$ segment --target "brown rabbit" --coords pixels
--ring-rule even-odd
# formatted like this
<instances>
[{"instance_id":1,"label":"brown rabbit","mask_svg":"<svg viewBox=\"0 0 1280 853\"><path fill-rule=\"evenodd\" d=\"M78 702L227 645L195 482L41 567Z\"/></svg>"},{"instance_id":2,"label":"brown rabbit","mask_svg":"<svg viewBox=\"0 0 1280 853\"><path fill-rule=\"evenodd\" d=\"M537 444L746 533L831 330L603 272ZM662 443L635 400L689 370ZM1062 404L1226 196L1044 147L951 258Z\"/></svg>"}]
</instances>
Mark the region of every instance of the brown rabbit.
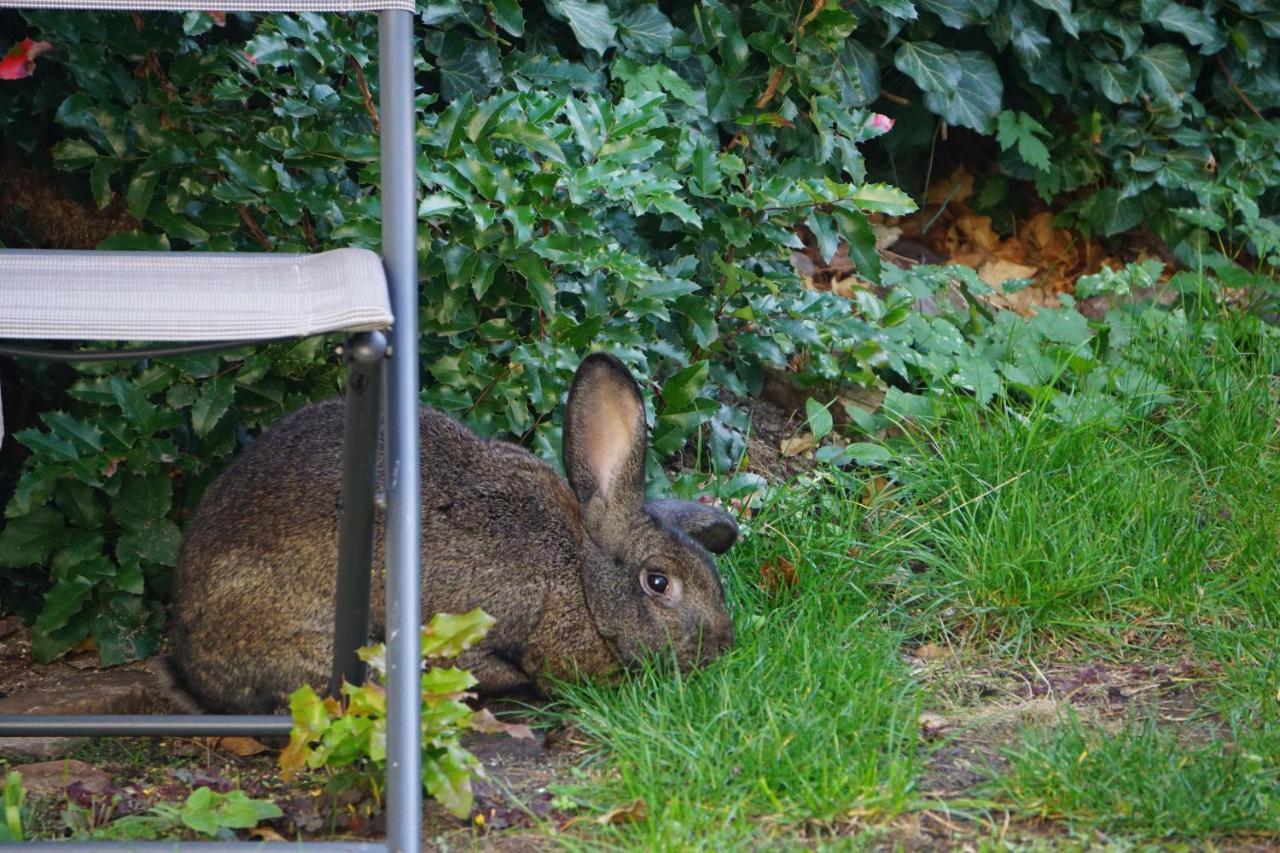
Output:
<instances>
[{"instance_id":1,"label":"brown rabbit","mask_svg":"<svg viewBox=\"0 0 1280 853\"><path fill-rule=\"evenodd\" d=\"M718 572L708 551L724 552L738 536L733 518L718 509L687 501L644 501L645 415L639 388L625 367L614 357L599 352L582 360L572 384L564 423L563 455L568 484L547 464L514 444L483 440L430 407L421 409L423 615L483 608L498 620L485 639L459 660L479 679L479 691L490 694L545 686L546 678L607 674L669 644L685 667L712 659L732 645L733 633ZM304 406L266 433L214 482L184 533L172 606L174 670L182 684L210 711L238 713L272 713L286 707L288 694L302 684L327 685L332 659L343 414L339 400ZM384 624L383 583L375 576L372 631L380 639ZM384 561L381 518L375 534L375 567Z\"/></svg>"}]
</instances>

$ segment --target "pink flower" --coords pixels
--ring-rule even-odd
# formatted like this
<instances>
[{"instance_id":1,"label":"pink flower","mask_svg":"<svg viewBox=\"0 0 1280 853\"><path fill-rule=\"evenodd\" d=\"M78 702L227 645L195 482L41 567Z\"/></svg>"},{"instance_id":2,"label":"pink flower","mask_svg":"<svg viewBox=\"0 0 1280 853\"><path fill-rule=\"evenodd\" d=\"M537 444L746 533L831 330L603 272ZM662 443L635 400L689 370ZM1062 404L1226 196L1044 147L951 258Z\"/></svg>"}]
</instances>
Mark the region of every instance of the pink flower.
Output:
<instances>
[{"instance_id":1,"label":"pink flower","mask_svg":"<svg viewBox=\"0 0 1280 853\"><path fill-rule=\"evenodd\" d=\"M876 113L872 115L870 122L870 127L881 133L888 132L895 125L895 120L884 114Z\"/></svg>"},{"instance_id":2,"label":"pink flower","mask_svg":"<svg viewBox=\"0 0 1280 853\"><path fill-rule=\"evenodd\" d=\"M52 50L53 46L49 42L43 41L35 42L28 37L13 47L0 61L0 79L7 80L17 80L31 76L35 66L35 59L39 56Z\"/></svg>"}]
</instances>

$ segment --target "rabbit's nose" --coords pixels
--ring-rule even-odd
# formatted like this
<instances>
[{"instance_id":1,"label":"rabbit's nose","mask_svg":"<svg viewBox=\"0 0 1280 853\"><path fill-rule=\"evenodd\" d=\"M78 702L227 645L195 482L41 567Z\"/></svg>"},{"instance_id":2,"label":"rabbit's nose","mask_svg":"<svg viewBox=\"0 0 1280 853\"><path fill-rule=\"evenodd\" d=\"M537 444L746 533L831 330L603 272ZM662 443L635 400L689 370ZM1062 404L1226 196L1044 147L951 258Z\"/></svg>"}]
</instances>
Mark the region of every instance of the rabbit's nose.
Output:
<instances>
[{"instance_id":1,"label":"rabbit's nose","mask_svg":"<svg viewBox=\"0 0 1280 853\"><path fill-rule=\"evenodd\" d=\"M706 638L706 655L709 660L716 659L733 646L734 635L732 622L726 618L713 626Z\"/></svg>"}]
</instances>

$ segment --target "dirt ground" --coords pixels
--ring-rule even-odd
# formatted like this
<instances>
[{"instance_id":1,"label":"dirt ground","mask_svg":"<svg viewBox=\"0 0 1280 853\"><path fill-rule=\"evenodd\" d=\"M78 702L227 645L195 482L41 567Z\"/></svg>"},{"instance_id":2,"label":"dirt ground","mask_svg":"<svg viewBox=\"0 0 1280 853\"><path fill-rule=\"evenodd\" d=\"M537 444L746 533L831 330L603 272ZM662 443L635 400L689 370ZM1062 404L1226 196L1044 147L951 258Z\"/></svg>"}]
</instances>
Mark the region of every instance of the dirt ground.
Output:
<instances>
[{"instance_id":1,"label":"dirt ground","mask_svg":"<svg viewBox=\"0 0 1280 853\"><path fill-rule=\"evenodd\" d=\"M305 837L374 838L385 833L379 797L366 790L329 791L324 775L310 774L288 784L281 782L276 750L252 738L33 738L0 740L0 774L11 768L23 772L31 814L30 831L59 834L66 831L65 811L72 806L77 827L88 829L128 815L142 813L159 802L182 803L193 788L204 785L223 792L239 787L252 797L273 800L285 816L264 823L258 837L266 839ZM532 740L485 734L467 735L464 745L484 763L486 778L475 781L473 811L469 820L458 820L432 801L425 804L423 837L448 850L479 845L486 849L517 850L546 849L547 840L526 830L542 822L563 823L574 816L557 803L551 787L586 761L585 745L571 728L536 729ZM30 652L30 631L7 620L0 631L0 713L182 713L190 710L183 696L172 692L158 659L98 670L93 652L77 653L47 666L36 663ZM528 707L489 705L504 719L519 721Z\"/></svg>"},{"instance_id":2,"label":"dirt ground","mask_svg":"<svg viewBox=\"0 0 1280 853\"><path fill-rule=\"evenodd\" d=\"M1051 821L1006 820L958 812L942 802L964 801L1002 767L1001 746L1026 725L1055 726L1069 709L1088 723L1113 730L1130 720L1154 718L1190 739L1209 739L1219 734L1220 720L1204 710L1202 695L1219 670L1187 659L1169 664L1130 662L1051 663L970 662L933 643L900 652L930 698L918 721L928 753L917 793L922 800L938 800L938 807L908 812L885 824L870 824L856 818L812 827L792 841L804 847L855 834L874 850L977 849L994 837L1016 844L1071 849L1090 846ZM375 838L384 832L380 802L365 789L330 790L323 775L311 775L287 784L280 781L276 750L248 738L167 739L136 738L63 741L45 754L16 755L0 740L0 764L32 772L30 829L45 833L65 833L68 809L76 826L88 829L164 802L181 803L193 787L204 785L223 791L240 788L253 797L270 799L282 808L284 817L265 822L253 837L269 840L284 838ZM572 801L558 796L558 787L588 779L594 763L587 744L571 727L537 728L533 740L486 734L467 737L466 746L483 762L487 777L476 782L474 808L468 821L455 818L431 801L424 812L423 836L432 849L526 851L557 849L556 834L587 818L576 815ZM0 640L0 712L12 712L17 704L43 712L98 710L87 696L116 696L113 712L173 711L179 706L151 661L98 671L87 653L45 667L31 661L28 631L17 628ZM1275 840L1243 840L1218 844L1217 849L1247 851L1280 850ZM529 706L494 706L503 719L520 719Z\"/></svg>"}]
</instances>

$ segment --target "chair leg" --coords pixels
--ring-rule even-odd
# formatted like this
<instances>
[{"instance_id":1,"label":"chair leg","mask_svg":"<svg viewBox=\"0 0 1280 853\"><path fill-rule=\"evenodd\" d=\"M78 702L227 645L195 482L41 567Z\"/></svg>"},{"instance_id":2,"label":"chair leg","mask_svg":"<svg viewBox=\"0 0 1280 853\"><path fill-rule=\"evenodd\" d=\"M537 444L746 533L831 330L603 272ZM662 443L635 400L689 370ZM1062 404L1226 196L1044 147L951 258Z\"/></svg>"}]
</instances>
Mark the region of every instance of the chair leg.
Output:
<instances>
[{"instance_id":1,"label":"chair leg","mask_svg":"<svg viewBox=\"0 0 1280 853\"><path fill-rule=\"evenodd\" d=\"M420 566L421 554L418 325L417 224L416 208L413 12L386 8L379 13L379 91L381 120L383 251L393 315L392 352L388 367L386 468L388 486L386 528L387 566L386 633L387 657L386 823L388 849L397 853L417 853L422 846L420 594Z\"/></svg>"},{"instance_id":2,"label":"chair leg","mask_svg":"<svg viewBox=\"0 0 1280 853\"><path fill-rule=\"evenodd\" d=\"M382 366L386 356L387 341L379 331L354 335L348 339L345 350L348 373L346 389L340 534L335 611L334 659L330 689L332 695L339 695L343 681L358 684L363 682L367 670L355 651L369 641L369 611L374 528L375 492L377 486L379 434L382 385Z\"/></svg>"}]
</instances>

